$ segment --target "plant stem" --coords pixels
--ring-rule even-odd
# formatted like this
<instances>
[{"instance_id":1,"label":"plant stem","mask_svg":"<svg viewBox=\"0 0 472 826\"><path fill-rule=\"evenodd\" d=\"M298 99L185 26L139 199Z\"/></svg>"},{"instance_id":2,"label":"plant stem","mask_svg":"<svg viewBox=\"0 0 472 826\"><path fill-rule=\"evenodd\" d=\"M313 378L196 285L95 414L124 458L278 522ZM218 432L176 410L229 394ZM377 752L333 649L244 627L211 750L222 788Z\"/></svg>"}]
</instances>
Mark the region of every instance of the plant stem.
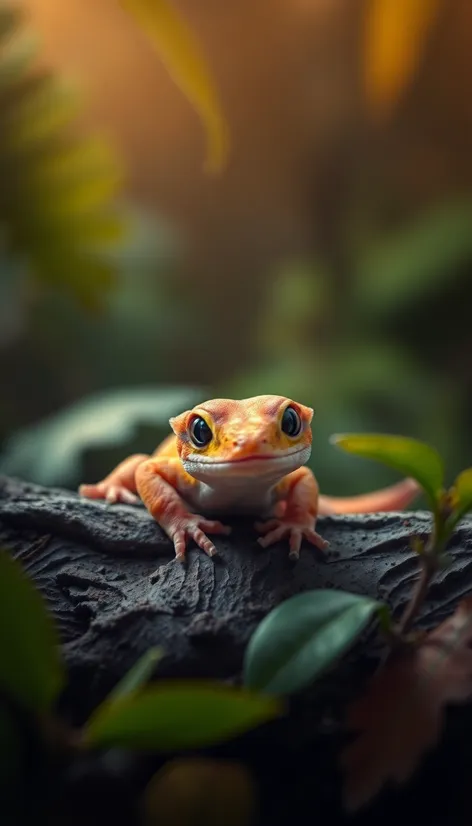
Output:
<instances>
[{"instance_id":1,"label":"plant stem","mask_svg":"<svg viewBox=\"0 0 472 826\"><path fill-rule=\"evenodd\" d=\"M436 560L433 552L426 552L422 558L422 564L419 578L417 582L411 598L404 611L397 628L398 633L403 636L410 630L411 626L425 599L431 581L437 569Z\"/></svg>"}]
</instances>

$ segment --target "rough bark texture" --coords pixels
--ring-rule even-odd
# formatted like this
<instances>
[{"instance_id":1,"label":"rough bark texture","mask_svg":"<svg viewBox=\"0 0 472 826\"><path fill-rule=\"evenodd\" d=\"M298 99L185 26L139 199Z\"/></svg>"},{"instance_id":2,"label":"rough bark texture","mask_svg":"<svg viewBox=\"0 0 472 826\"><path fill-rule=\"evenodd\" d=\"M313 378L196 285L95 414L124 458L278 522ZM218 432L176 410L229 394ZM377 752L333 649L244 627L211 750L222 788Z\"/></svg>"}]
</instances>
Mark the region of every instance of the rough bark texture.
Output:
<instances>
[{"instance_id":1,"label":"rough bark texture","mask_svg":"<svg viewBox=\"0 0 472 826\"><path fill-rule=\"evenodd\" d=\"M233 535L216 539L221 557L215 561L192 547L185 567L174 560L172 545L142 506L109 505L81 499L73 493L0 478L0 544L9 547L44 594L57 621L70 674L70 685L63 703L68 716L80 722L143 652L153 645L163 645L166 653L156 672L163 676L205 676L239 680L245 645L260 619L281 600L307 589L332 587L380 598L388 602L396 615L404 608L417 574L417 560L408 548L411 534L426 535L430 526L429 514L417 513L324 518L319 522L319 531L331 544L326 556L306 545L297 564L290 563L285 545L262 551L250 523L234 522ZM270 823L303 822L302 807L309 807L307 822L342 822L339 806L339 780L333 767L340 740L339 711L348 696L352 695L379 650L365 639L336 672L312 692L295 701L286 721L247 737L219 752L242 757L252 762L262 784L278 784L280 797L273 807ZM443 747L428 760L410 790L385 795L369 812L359 816L363 824L400 816L403 823L443 822L451 793L447 774L454 773L456 807L462 787L462 761L457 756L458 742L469 723L467 712L461 710L459 728L449 725ZM438 576L420 616L422 626L431 627L450 614L458 600L472 591L472 521L464 521L451 544L452 565ZM447 742L455 752L452 768ZM272 798L267 790L268 812Z\"/></svg>"}]
</instances>

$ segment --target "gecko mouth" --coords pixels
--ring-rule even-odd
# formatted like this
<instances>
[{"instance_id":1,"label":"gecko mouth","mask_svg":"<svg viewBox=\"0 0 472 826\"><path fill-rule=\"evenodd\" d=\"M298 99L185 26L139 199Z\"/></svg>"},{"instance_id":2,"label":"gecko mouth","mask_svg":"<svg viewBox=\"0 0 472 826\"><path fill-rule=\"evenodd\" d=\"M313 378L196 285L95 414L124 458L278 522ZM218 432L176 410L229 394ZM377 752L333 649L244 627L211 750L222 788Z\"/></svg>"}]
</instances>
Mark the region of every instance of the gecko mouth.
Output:
<instances>
[{"instance_id":1,"label":"gecko mouth","mask_svg":"<svg viewBox=\"0 0 472 826\"><path fill-rule=\"evenodd\" d=\"M278 459L284 458L284 456L277 455L259 454L254 454L254 455L243 457L238 458L220 462L226 464L237 464L245 462L258 461L262 461ZM288 455L293 455L295 451L291 454L285 454Z\"/></svg>"},{"instance_id":2,"label":"gecko mouth","mask_svg":"<svg viewBox=\"0 0 472 826\"><path fill-rule=\"evenodd\" d=\"M210 458L197 455L190 456L182 463L191 475L198 473L207 474L214 474L234 473L238 470L240 474L255 473L284 473L306 462L309 457L311 450L306 447L297 448L281 455L258 454L226 460L214 460Z\"/></svg>"},{"instance_id":3,"label":"gecko mouth","mask_svg":"<svg viewBox=\"0 0 472 826\"><path fill-rule=\"evenodd\" d=\"M230 465L254 462L278 461L282 462L288 459L306 451L306 447L292 449L282 454L253 454L246 456L230 459L217 460L196 454L188 458L189 461L212 466L221 465Z\"/></svg>"}]
</instances>

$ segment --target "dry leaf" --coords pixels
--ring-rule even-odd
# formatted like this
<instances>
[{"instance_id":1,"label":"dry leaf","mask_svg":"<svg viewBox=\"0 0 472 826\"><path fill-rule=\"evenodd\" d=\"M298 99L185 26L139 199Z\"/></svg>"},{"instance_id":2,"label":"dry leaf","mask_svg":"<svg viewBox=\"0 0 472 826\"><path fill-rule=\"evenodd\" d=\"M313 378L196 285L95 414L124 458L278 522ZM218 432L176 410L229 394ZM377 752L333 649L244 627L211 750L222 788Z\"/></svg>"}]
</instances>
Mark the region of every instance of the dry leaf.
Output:
<instances>
[{"instance_id":1,"label":"dry leaf","mask_svg":"<svg viewBox=\"0 0 472 826\"><path fill-rule=\"evenodd\" d=\"M220 110L218 96L197 39L186 22L173 7L171 0L121 0L121 4L136 20L149 37L170 74L200 115L207 132L208 150L207 169L214 172L220 170L226 159L228 148L228 132L226 122Z\"/></svg>"},{"instance_id":2,"label":"dry leaf","mask_svg":"<svg viewBox=\"0 0 472 826\"><path fill-rule=\"evenodd\" d=\"M364 34L364 83L367 103L371 112L377 115L389 114L412 79L421 61L431 28L436 21L441 5L441 0L409 0L402 2L398 0L368 0L367 4Z\"/></svg>"},{"instance_id":3,"label":"dry leaf","mask_svg":"<svg viewBox=\"0 0 472 826\"><path fill-rule=\"evenodd\" d=\"M427 636L421 646L416 649L393 655L384 667L373 678L364 695L354 702L348 711L347 728L359 731L358 737L342 753L340 763L345 773L344 799L346 808L353 812L371 800L388 780L399 784L406 781L416 769L423 754L438 742L442 727L444 707L448 704L465 702L472 698L472 617L472 597L463 601L452 616Z\"/></svg>"}]
</instances>

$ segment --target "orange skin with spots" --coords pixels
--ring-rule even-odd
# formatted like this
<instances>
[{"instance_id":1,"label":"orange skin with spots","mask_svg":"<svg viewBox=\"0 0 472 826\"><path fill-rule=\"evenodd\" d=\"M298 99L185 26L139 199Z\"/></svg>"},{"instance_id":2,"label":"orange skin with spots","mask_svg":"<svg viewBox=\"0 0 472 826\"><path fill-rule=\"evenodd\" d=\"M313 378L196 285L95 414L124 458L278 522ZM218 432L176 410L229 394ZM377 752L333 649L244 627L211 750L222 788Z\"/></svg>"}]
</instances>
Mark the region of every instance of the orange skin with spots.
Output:
<instances>
[{"instance_id":1,"label":"orange skin with spots","mask_svg":"<svg viewBox=\"0 0 472 826\"><path fill-rule=\"evenodd\" d=\"M313 409L284 397L265 395L242 400L213 399L169 420L173 432L151 456L142 454L129 457L99 483L81 485L79 491L83 496L115 502L134 503L140 497L150 513L174 543L176 558L185 559L187 542L190 538L211 557L217 551L207 534L228 534L232 528L212 518L219 514L253 514L263 520L255 523L261 547L266 547L283 539L288 540L290 556L298 559L303 538L323 551L328 544L315 530L317 515L399 510L409 504L419 491L417 484L409 479L374 493L345 499L320 496L317 482L311 470L304 466L310 456L312 440L311 422ZM195 439L199 432L197 425L203 425L206 441L202 443Z\"/></svg>"}]
</instances>

